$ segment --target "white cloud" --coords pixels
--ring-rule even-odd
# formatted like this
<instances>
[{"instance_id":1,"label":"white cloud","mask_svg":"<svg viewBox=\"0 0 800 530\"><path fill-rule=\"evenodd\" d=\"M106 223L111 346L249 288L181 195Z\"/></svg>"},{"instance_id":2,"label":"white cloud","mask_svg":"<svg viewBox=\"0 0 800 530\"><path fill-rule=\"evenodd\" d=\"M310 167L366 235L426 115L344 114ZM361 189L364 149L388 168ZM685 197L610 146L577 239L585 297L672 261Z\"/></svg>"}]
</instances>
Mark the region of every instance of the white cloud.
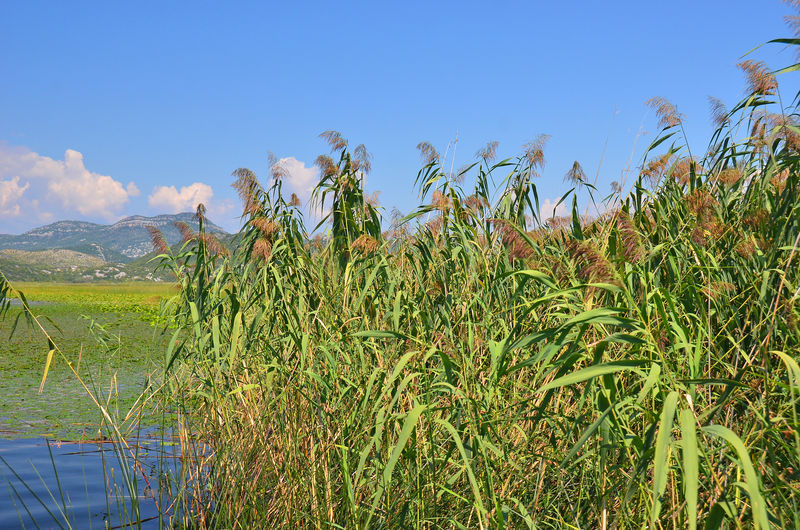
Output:
<instances>
[{"instance_id":1,"label":"white cloud","mask_svg":"<svg viewBox=\"0 0 800 530\"><path fill-rule=\"evenodd\" d=\"M556 206L558 199L547 199L540 203L540 218L544 220L552 218L553 216L558 217L568 215L568 209L566 204L564 201ZM555 213L553 212L555 207Z\"/></svg>"},{"instance_id":2,"label":"white cloud","mask_svg":"<svg viewBox=\"0 0 800 530\"><path fill-rule=\"evenodd\" d=\"M0 178L11 179L4 181L1 215L16 215L18 208L33 209L30 213L40 217L51 215L55 209L67 214L77 212L84 215L112 219L128 201L130 197L139 193L134 183L129 183L126 188L121 182L109 176L91 172L85 167L82 153L68 148L62 161L43 156L24 147L12 147L0 141ZM28 202L23 201L23 193Z\"/></svg>"},{"instance_id":3,"label":"white cloud","mask_svg":"<svg viewBox=\"0 0 800 530\"><path fill-rule=\"evenodd\" d=\"M310 198L311 194L319 179L319 169L315 166L306 167L304 162L300 161L293 157L286 157L277 161L276 164L284 169L286 174L283 178L284 182L289 186L291 192L294 192L305 203Z\"/></svg>"},{"instance_id":4,"label":"white cloud","mask_svg":"<svg viewBox=\"0 0 800 530\"><path fill-rule=\"evenodd\" d=\"M285 174L282 178L289 190L283 189L291 193L295 193L298 197L309 216L307 220L315 224L328 213L327 209L322 211L319 207L312 208L310 201L313 190L319 181L320 175L319 169L314 165L307 167L305 163L293 157L286 157L277 161L276 164L284 169Z\"/></svg>"},{"instance_id":5,"label":"white cloud","mask_svg":"<svg viewBox=\"0 0 800 530\"><path fill-rule=\"evenodd\" d=\"M196 182L190 185L182 187L178 191L175 186L156 186L151 194L148 198L148 203L151 207L158 208L169 211L169 213L176 213L188 211L194 211L200 202L207 206L213 196L213 189L208 185L200 182Z\"/></svg>"},{"instance_id":6,"label":"white cloud","mask_svg":"<svg viewBox=\"0 0 800 530\"><path fill-rule=\"evenodd\" d=\"M8 180L4 180L0 181L0 215L5 216L16 216L20 214L21 210L19 201L24 193L29 187L30 184L20 185L18 175Z\"/></svg>"}]
</instances>

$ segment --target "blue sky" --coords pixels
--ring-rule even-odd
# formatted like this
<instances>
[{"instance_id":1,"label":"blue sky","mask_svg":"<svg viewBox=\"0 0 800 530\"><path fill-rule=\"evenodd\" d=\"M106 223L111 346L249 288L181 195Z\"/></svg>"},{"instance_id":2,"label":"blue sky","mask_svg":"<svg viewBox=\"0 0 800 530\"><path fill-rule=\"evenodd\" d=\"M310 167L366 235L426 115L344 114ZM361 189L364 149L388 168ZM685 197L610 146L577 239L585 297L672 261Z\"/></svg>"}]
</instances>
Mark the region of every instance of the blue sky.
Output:
<instances>
[{"instance_id":1,"label":"blue sky","mask_svg":"<svg viewBox=\"0 0 800 530\"><path fill-rule=\"evenodd\" d=\"M0 34L0 233L17 233L49 221L68 218L107 222L132 214L152 214L183 210L198 198L207 202L212 219L231 230L238 225L239 204L230 185L234 168L247 166L266 180L268 150L285 160L292 174L290 185L305 194L316 178L312 161L328 148L317 134L327 129L338 129L354 145L364 142L374 158L368 189L381 191L381 206L407 212L417 204L413 181L421 164L416 144L426 139L442 151L457 138L455 167L468 162L487 141L499 140L499 157L514 156L540 132L552 135L545 152L547 164L538 185L540 198L557 199L566 188L561 178L576 159L593 179L604 154L597 185L605 193L631 160L634 168L641 163L641 150L657 131L655 116L643 103L653 95L670 99L686 117L687 136L697 152L704 150L711 131L707 95L716 96L732 106L743 94L743 77L735 65L746 52L772 38L791 36L782 18L793 10L777 0L740 1L692 1L667 2L277 2L273 3L83 2L78 4L4 1ZM793 62L794 52L774 44L751 55L777 69ZM796 90L796 80L782 76L783 100L791 100ZM636 140L640 127L651 133Z\"/></svg>"}]
</instances>

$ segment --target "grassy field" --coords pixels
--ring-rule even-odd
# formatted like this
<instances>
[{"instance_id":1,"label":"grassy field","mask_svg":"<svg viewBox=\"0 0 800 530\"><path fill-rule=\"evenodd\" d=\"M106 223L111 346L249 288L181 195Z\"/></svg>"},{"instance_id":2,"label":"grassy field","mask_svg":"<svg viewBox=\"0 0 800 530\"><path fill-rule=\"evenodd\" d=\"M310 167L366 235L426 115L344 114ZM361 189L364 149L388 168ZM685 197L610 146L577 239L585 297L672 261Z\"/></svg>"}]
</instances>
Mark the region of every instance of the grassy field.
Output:
<instances>
[{"instance_id":1,"label":"grassy field","mask_svg":"<svg viewBox=\"0 0 800 530\"><path fill-rule=\"evenodd\" d=\"M94 392L109 399L109 407L123 416L143 391L149 374L154 373L160 378L166 344L161 328L154 326L162 297L172 294L170 286L142 282L123 284L79 284L23 283L15 284L26 295L34 315ZM0 435L12 437L48 435L69 438L95 435L102 415L62 358L55 355L42 394L39 389L49 349L47 339L37 327L27 325L24 319L16 320L22 309L13 305L0 327L3 343L0 347L0 364L4 369L4 376L0 381L0 394L6 396L0 402Z\"/></svg>"}]
</instances>

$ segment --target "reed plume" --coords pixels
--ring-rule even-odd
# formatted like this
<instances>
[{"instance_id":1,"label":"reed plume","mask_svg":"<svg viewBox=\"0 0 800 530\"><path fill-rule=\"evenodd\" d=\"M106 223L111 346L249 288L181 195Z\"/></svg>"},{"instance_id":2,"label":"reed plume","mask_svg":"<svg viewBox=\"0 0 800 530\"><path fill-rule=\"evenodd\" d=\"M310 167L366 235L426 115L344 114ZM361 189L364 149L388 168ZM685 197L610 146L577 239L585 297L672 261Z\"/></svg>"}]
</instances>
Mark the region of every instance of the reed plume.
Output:
<instances>
[{"instance_id":1,"label":"reed plume","mask_svg":"<svg viewBox=\"0 0 800 530\"><path fill-rule=\"evenodd\" d=\"M658 118L658 124L663 128L669 128L680 125L683 117L672 103L662 97L653 97L646 101L646 105L654 109Z\"/></svg>"},{"instance_id":2,"label":"reed plume","mask_svg":"<svg viewBox=\"0 0 800 530\"><path fill-rule=\"evenodd\" d=\"M151 240L154 250L160 254L170 254L170 248L168 244L161 231L156 227L152 225L147 225L146 228L150 236Z\"/></svg>"},{"instance_id":3,"label":"reed plume","mask_svg":"<svg viewBox=\"0 0 800 530\"><path fill-rule=\"evenodd\" d=\"M544 148L550 138L550 135L544 134L540 134L531 142L527 143L523 146L524 152L524 158L527 162L533 176L538 176L538 171L544 167L545 160L544 155Z\"/></svg>"},{"instance_id":4,"label":"reed plume","mask_svg":"<svg viewBox=\"0 0 800 530\"><path fill-rule=\"evenodd\" d=\"M254 243L252 249L252 255L257 258L261 259L263 261L268 261L271 256L272 250L272 243L264 238L258 238Z\"/></svg>"},{"instance_id":5,"label":"reed plume","mask_svg":"<svg viewBox=\"0 0 800 530\"><path fill-rule=\"evenodd\" d=\"M573 165L567 172L564 177L564 181L573 184L582 184L586 182L586 174L582 167L578 161L574 161Z\"/></svg>"},{"instance_id":6,"label":"reed plume","mask_svg":"<svg viewBox=\"0 0 800 530\"><path fill-rule=\"evenodd\" d=\"M197 239L197 234L193 230L186 222L182 221L176 221L172 224L180 231L182 238L182 243L186 243Z\"/></svg>"},{"instance_id":7,"label":"reed plume","mask_svg":"<svg viewBox=\"0 0 800 530\"><path fill-rule=\"evenodd\" d=\"M737 64L737 67L744 72L749 93L760 95L770 95L774 93L778 86L775 78L765 63L751 60L746 60Z\"/></svg>"},{"instance_id":8,"label":"reed plume","mask_svg":"<svg viewBox=\"0 0 800 530\"><path fill-rule=\"evenodd\" d=\"M375 251L379 244L374 238L367 234L363 234L353 241L352 246L353 249L360 252L364 255L370 255Z\"/></svg>"},{"instance_id":9,"label":"reed plume","mask_svg":"<svg viewBox=\"0 0 800 530\"><path fill-rule=\"evenodd\" d=\"M332 178L338 175L339 168L334 161L330 156L326 155L320 155L315 159L315 164L320 170L321 175L321 179Z\"/></svg>"},{"instance_id":10,"label":"reed plume","mask_svg":"<svg viewBox=\"0 0 800 530\"><path fill-rule=\"evenodd\" d=\"M712 122L715 126L719 127L729 122L729 113L724 103L719 99L712 96L708 96Z\"/></svg>"},{"instance_id":11,"label":"reed plume","mask_svg":"<svg viewBox=\"0 0 800 530\"><path fill-rule=\"evenodd\" d=\"M244 205L243 211L243 215L252 215L260 211L261 207L259 203L259 195L262 188L256 176L251 170L244 168L239 168L232 173L237 178L232 186L237 192Z\"/></svg>"},{"instance_id":12,"label":"reed plume","mask_svg":"<svg viewBox=\"0 0 800 530\"><path fill-rule=\"evenodd\" d=\"M476 157L482 159L485 163L489 163L493 161L496 157L496 152L499 145L499 141L489 141L485 147L481 149L476 152Z\"/></svg>"},{"instance_id":13,"label":"reed plume","mask_svg":"<svg viewBox=\"0 0 800 530\"><path fill-rule=\"evenodd\" d=\"M614 269L603 253L593 241L589 240L581 240L571 239L566 243L566 248L576 266L578 276L585 281L593 283L597 282L613 284L618 284Z\"/></svg>"},{"instance_id":14,"label":"reed plume","mask_svg":"<svg viewBox=\"0 0 800 530\"><path fill-rule=\"evenodd\" d=\"M635 263L641 262L645 256L645 252L641 237L635 227L631 219L626 212L622 211L616 215L616 225L621 237L623 255L628 262Z\"/></svg>"},{"instance_id":15,"label":"reed plume","mask_svg":"<svg viewBox=\"0 0 800 530\"><path fill-rule=\"evenodd\" d=\"M364 145L360 144L354 149L352 163L355 172L361 171L366 174L370 173L372 166L372 155L368 153Z\"/></svg>"},{"instance_id":16,"label":"reed plume","mask_svg":"<svg viewBox=\"0 0 800 530\"><path fill-rule=\"evenodd\" d=\"M426 165L428 165L439 161L439 154L432 144L428 142L421 142L417 144L417 148L420 152L421 158Z\"/></svg>"},{"instance_id":17,"label":"reed plume","mask_svg":"<svg viewBox=\"0 0 800 530\"><path fill-rule=\"evenodd\" d=\"M641 177L648 181L652 187L656 187L663 177L671 163L673 156L671 153L666 153L648 162L642 169L640 173Z\"/></svg>"},{"instance_id":18,"label":"reed plume","mask_svg":"<svg viewBox=\"0 0 800 530\"><path fill-rule=\"evenodd\" d=\"M338 131L332 130L326 130L318 136L326 141L331 148L331 151L334 152L341 151L347 147L347 141Z\"/></svg>"}]
</instances>

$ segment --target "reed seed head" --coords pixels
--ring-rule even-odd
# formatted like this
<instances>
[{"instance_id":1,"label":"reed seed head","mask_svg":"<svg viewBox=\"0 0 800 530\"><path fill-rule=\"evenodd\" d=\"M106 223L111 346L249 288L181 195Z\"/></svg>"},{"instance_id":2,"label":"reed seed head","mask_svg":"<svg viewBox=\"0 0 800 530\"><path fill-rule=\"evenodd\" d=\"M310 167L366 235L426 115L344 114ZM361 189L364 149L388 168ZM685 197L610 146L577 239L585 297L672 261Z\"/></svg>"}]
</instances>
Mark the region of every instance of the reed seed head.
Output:
<instances>
[{"instance_id":1,"label":"reed seed head","mask_svg":"<svg viewBox=\"0 0 800 530\"><path fill-rule=\"evenodd\" d=\"M320 170L320 175L322 179L329 178L335 178L338 174L338 166L330 156L326 155L320 155L315 159L315 164Z\"/></svg>"},{"instance_id":2,"label":"reed seed head","mask_svg":"<svg viewBox=\"0 0 800 530\"><path fill-rule=\"evenodd\" d=\"M496 152L499 145L499 141L490 141L484 148L477 151L476 153L476 157L481 159L488 164L496 158Z\"/></svg>"},{"instance_id":3,"label":"reed seed head","mask_svg":"<svg viewBox=\"0 0 800 530\"><path fill-rule=\"evenodd\" d=\"M364 145L360 144L355 148L352 163L354 171L361 171L366 174L370 173L372 166L371 159L372 161L372 155L368 153Z\"/></svg>"},{"instance_id":4,"label":"reed seed head","mask_svg":"<svg viewBox=\"0 0 800 530\"><path fill-rule=\"evenodd\" d=\"M672 159L672 153L666 153L648 162L642 169L640 175L649 182L652 187L656 187L663 177Z\"/></svg>"},{"instance_id":5,"label":"reed seed head","mask_svg":"<svg viewBox=\"0 0 800 530\"><path fill-rule=\"evenodd\" d=\"M428 165L439 161L439 154L433 146L433 145L425 141L426 142L421 142L416 146L420 153L421 158L426 165Z\"/></svg>"},{"instance_id":6,"label":"reed seed head","mask_svg":"<svg viewBox=\"0 0 800 530\"><path fill-rule=\"evenodd\" d=\"M177 221L172 224L178 229L182 236L182 242L185 243L197 239L197 234L193 230L186 222L182 221Z\"/></svg>"},{"instance_id":7,"label":"reed seed head","mask_svg":"<svg viewBox=\"0 0 800 530\"><path fill-rule=\"evenodd\" d=\"M578 276L585 281L590 282L598 282L614 284L618 284L614 269L603 253L592 240L576 240L572 239L567 242L566 248L575 263L578 270Z\"/></svg>"},{"instance_id":8,"label":"reed seed head","mask_svg":"<svg viewBox=\"0 0 800 530\"><path fill-rule=\"evenodd\" d=\"M264 217L255 217L250 220L250 224L255 227L264 238L271 239L273 235L280 229L280 226L276 223Z\"/></svg>"},{"instance_id":9,"label":"reed seed head","mask_svg":"<svg viewBox=\"0 0 800 530\"><path fill-rule=\"evenodd\" d=\"M347 146L347 140L337 131L332 130L328 130L318 135L327 142L331 148L331 151L334 152L344 150Z\"/></svg>"},{"instance_id":10,"label":"reed seed head","mask_svg":"<svg viewBox=\"0 0 800 530\"><path fill-rule=\"evenodd\" d=\"M266 262L270 258L272 249L272 243L268 240L264 238L258 238L254 243L252 250L252 255Z\"/></svg>"},{"instance_id":11,"label":"reed seed head","mask_svg":"<svg viewBox=\"0 0 800 530\"><path fill-rule=\"evenodd\" d=\"M573 165L567 172L564 177L564 181L569 183L578 185L586 182L587 177L585 172L582 167L578 161L574 161Z\"/></svg>"},{"instance_id":12,"label":"reed seed head","mask_svg":"<svg viewBox=\"0 0 800 530\"><path fill-rule=\"evenodd\" d=\"M626 212L620 212L616 218L616 224L620 234L621 238L623 254L626 260L632 263L638 263L644 258L645 252L641 237L635 227L631 219Z\"/></svg>"},{"instance_id":13,"label":"reed seed head","mask_svg":"<svg viewBox=\"0 0 800 530\"><path fill-rule=\"evenodd\" d=\"M168 254L170 250L169 246L161 231L156 227L149 224L146 228L150 236L151 240L154 250L161 254Z\"/></svg>"},{"instance_id":14,"label":"reed seed head","mask_svg":"<svg viewBox=\"0 0 800 530\"><path fill-rule=\"evenodd\" d=\"M250 170L246 168L239 168L232 173L236 178L233 186L243 203L245 215L252 215L260 210L260 206L258 202L258 197L261 187L256 175Z\"/></svg>"},{"instance_id":15,"label":"reed seed head","mask_svg":"<svg viewBox=\"0 0 800 530\"><path fill-rule=\"evenodd\" d=\"M523 146L524 152L524 157L528 164L531 170L533 175L538 175L538 171L544 167L545 160L544 157L544 148L550 138L550 135L544 134L540 134L531 142L527 143Z\"/></svg>"},{"instance_id":16,"label":"reed seed head","mask_svg":"<svg viewBox=\"0 0 800 530\"><path fill-rule=\"evenodd\" d=\"M683 117L677 110L673 104L664 98L660 97L654 97L646 101L646 105L654 109L659 120L658 125L664 128L670 128L681 124Z\"/></svg>"},{"instance_id":17,"label":"reed seed head","mask_svg":"<svg viewBox=\"0 0 800 530\"><path fill-rule=\"evenodd\" d=\"M719 127L729 122L729 114L727 108L721 100L712 96L708 96L712 121L715 126Z\"/></svg>"},{"instance_id":18,"label":"reed seed head","mask_svg":"<svg viewBox=\"0 0 800 530\"><path fill-rule=\"evenodd\" d=\"M432 206L436 209L442 212L448 210L451 206L451 198L437 190L433 192L432 199Z\"/></svg>"},{"instance_id":19,"label":"reed seed head","mask_svg":"<svg viewBox=\"0 0 800 530\"><path fill-rule=\"evenodd\" d=\"M715 175L714 180L726 186L731 186L741 181L744 176L743 168L739 167L730 167L724 169Z\"/></svg>"},{"instance_id":20,"label":"reed seed head","mask_svg":"<svg viewBox=\"0 0 800 530\"><path fill-rule=\"evenodd\" d=\"M357 238L352 244L353 249L360 252L364 255L370 255L375 251L379 244L374 238L367 234L363 234Z\"/></svg>"},{"instance_id":21,"label":"reed seed head","mask_svg":"<svg viewBox=\"0 0 800 530\"><path fill-rule=\"evenodd\" d=\"M750 60L746 60L737 64L737 67L744 72L746 79L748 92L753 94L762 95L769 95L774 93L778 86L775 77L770 71L766 64L762 62Z\"/></svg>"}]
</instances>

